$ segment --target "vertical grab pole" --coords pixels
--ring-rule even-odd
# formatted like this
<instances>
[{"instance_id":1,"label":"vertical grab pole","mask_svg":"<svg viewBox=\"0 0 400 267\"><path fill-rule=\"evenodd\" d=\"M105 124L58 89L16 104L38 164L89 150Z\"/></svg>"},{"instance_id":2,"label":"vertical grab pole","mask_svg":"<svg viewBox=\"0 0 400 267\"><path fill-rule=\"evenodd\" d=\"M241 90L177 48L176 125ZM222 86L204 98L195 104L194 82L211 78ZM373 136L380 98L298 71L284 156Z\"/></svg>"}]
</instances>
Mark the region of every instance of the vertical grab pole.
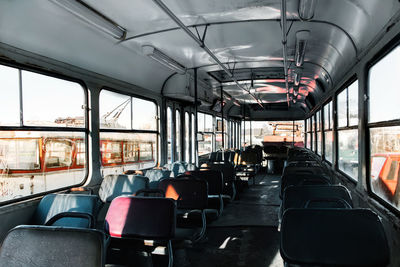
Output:
<instances>
[{"instance_id":1,"label":"vertical grab pole","mask_svg":"<svg viewBox=\"0 0 400 267\"><path fill-rule=\"evenodd\" d=\"M224 152L225 142L224 137L224 120L223 103L223 88L221 85L220 90L221 106L221 110L222 126L222 151ZM222 155L222 159L224 160L224 153Z\"/></svg>"},{"instance_id":2,"label":"vertical grab pole","mask_svg":"<svg viewBox=\"0 0 400 267\"><path fill-rule=\"evenodd\" d=\"M293 119L292 133L293 141L292 146L294 149L295 139L295 122Z\"/></svg>"},{"instance_id":3,"label":"vertical grab pole","mask_svg":"<svg viewBox=\"0 0 400 267\"><path fill-rule=\"evenodd\" d=\"M198 110L198 91L197 72L197 68L194 68L194 88L195 102L194 100L195 108L195 115L194 128L195 134L194 132L195 144L195 166L198 167L199 167L198 151Z\"/></svg>"}]
</instances>

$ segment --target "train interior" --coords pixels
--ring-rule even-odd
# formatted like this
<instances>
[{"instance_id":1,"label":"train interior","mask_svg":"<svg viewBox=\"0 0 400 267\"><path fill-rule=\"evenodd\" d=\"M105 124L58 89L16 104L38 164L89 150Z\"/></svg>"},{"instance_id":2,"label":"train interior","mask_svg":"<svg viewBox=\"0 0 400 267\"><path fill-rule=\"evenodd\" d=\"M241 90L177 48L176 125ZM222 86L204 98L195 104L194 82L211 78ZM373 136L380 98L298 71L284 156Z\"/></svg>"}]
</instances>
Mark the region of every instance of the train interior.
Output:
<instances>
[{"instance_id":1,"label":"train interior","mask_svg":"<svg viewBox=\"0 0 400 267\"><path fill-rule=\"evenodd\" d=\"M397 78L400 70L400 2L396 0L226 0L220 1L132 0L50 0L14 1L6 0L0 2L0 266L216 266L400 266L400 112L397 106L400 95Z\"/></svg>"}]
</instances>

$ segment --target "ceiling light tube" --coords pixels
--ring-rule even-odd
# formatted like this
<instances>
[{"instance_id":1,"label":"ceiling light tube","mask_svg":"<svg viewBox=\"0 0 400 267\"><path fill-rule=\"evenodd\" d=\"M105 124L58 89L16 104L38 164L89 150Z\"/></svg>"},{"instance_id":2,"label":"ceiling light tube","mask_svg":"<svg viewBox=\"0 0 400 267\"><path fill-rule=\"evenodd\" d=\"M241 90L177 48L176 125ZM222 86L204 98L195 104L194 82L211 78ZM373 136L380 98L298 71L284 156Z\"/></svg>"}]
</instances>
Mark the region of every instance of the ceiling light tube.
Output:
<instances>
[{"instance_id":1,"label":"ceiling light tube","mask_svg":"<svg viewBox=\"0 0 400 267\"><path fill-rule=\"evenodd\" d=\"M300 84L301 77L299 73L298 72L294 72L294 85L297 86Z\"/></svg>"},{"instance_id":2,"label":"ceiling light tube","mask_svg":"<svg viewBox=\"0 0 400 267\"><path fill-rule=\"evenodd\" d=\"M303 20L308 21L312 19L314 15L316 1L314 0L299 0L299 4L298 11L299 17Z\"/></svg>"},{"instance_id":3,"label":"ceiling light tube","mask_svg":"<svg viewBox=\"0 0 400 267\"><path fill-rule=\"evenodd\" d=\"M50 0L84 21L106 33L117 39L121 40L125 38L126 34L126 30L112 21L82 1L80 0Z\"/></svg>"},{"instance_id":4,"label":"ceiling light tube","mask_svg":"<svg viewBox=\"0 0 400 267\"><path fill-rule=\"evenodd\" d=\"M296 98L297 96L299 91L299 87L298 86L294 86L296 87L293 87L293 94Z\"/></svg>"},{"instance_id":5,"label":"ceiling light tube","mask_svg":"<svg viewBox=\"0 0 400 267\"><path fill-rule=\"evenodd\" d=\"M162 52L156 48L150 45L143 45L142 48L143 53L147 56L158 62L164 66L178 73L179 74L185 74L186 72L186 68L179 63Z\"/></svg>"},{"instance_id":6,"label":"ceiling light tube","mask_svg":"<svg viewBox=\"0 0 400 267\"><path fill-rule=\"evenodd\" d=\"M302 66L304 62L304 58L306 49L307 41L309 37L309 31L303 30L305 31L300 31L296 32L296 44L295 59L295 63L297 67L301 67Z\"/></svg>"}]
</instances>

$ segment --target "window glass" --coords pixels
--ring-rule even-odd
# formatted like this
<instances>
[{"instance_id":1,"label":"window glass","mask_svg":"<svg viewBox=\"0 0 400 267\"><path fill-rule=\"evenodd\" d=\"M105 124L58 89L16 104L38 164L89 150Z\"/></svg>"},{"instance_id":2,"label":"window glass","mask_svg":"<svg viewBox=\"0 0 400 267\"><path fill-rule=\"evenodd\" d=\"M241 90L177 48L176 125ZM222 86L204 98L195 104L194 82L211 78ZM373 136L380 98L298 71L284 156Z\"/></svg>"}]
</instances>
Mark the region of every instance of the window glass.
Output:
<instances>
[{"instance_id":1,"label":"window glass","mask_svg":"<svg viewBox=\"0 0 400 267\"><path fill-rule=\"evenodd\" d=\"M386 127L370 128L370 143L371 167L370 171L371 177L371 185L373 192L385 200L398 208L400 208L399 192L400 193L399 183L400 141L400 126L394 126L390 127Z\"/></svg>"},{"instance_id":2,"label":"window glass","mask_svg":"<svg viewBox=\"0 0 400 267\"><path fill-rule=\"evenodd\" d=\"M325 160L326 160L332 163L333 161L333 135L332 131L328 131L324 133L325 135Z\"/></svg>"},{"instance_id":3,"label":"window glass","mask_svg":"<svg viewBox=\"0 0 400 267\"><path fill-rule=\"evenodd\" d=\"M85 132L18 131L0 131L0 202L40 193L47 191L79 184L83 182L86 176L86 161L84 145L85 143Z\"/></svg>"},{"instance_id":4,"label":"window glass","mask_svg":"<svg viewBox=\"0 0 400 267\"><path fill-rule=\"evenodd\" d=\"M343 127L347 126L347 89L345 89L338 95L337 100L338 127Z\"/></svg>"},{"instance_id":5,"label":"window glass","mask_svg":"<svg viewBox=\"0 0 400 267\"><path fill-rule=\"evenodd\" d=\"M23 115L24 125L30 126L49 126L56 127L60 126L67 127L85 127L85 112L83 108L85 101L85 97L83 89L80 84L48 76L26 71L22 71L23 108L24 116Z\"/></svg>"},{"instance_id":6,"label":"window glass","mask_svg":"<svg viewBox=\"0 0 400 267\"><path fill-rule=\"evenodd\" d=\"M70 167L72 164L72 154L73 142L67 139L63 140L64 139L50 139L45 141L45 147L46 154L45 159L45 168L55 168Z\"/></svg>"},{"instance_id":7,"label":"window glass","mask_svg":"<svg viewBox=\"0 0 400 267\"><path fill-rule=\"evenodd\" d=\"M0 65L0 84L1 82L0 91L0 95L3 97L0 97L0 126L20 126L20 118L19 87L19 70L14 68L3 66Z\"/></svg>"},{"instance_id":8,"label":"window glass","mask_svg":"<svg viewBox=\"0 0 400 267\"><path fill-rule=\"evenodd\" d=\"M203 133L205 134L202 134L203 141L199 141L198 144L198 150L199 156L213 152L212 151L212 141L213 135L208 133Z\"/></svg>"},{"instance_id":9,"label":"window glass","mask_svg":"<svg viewBox=\"0 0 400 267\"><path fill-rule=\"evenodd\" d=\"M100 132L100 148L102 163L102 170L103 176L109 174L122 173L128 170L136 170L154 167L157 161L157 134L141 133L129 133L107 132Z\"/></svg>"},{"instance_id":10,"label":"window glass","mask_svg":"<svg viewBox=\"0 0 400 267\"><path fill-rule=\"evenodd\" d=\"M132 97L132 128L138 130L157 130L157 106L154 102Z\"/></svg>"},{"instance_id":11,"label":"window glass","mask_svg":"<svg viewBox=\"0 0 400 267\"><path fill-rule=\"evenodd\" d=\"M316 152L320 155L322 155L322 136L321 132L317 132L317 145L318 151Z\"/></svg>"},{"instance_id":12,"label":"window glass","mask_svg":"<svg viewBox=\"0 0 400 267\"><path fill-rule=\"evenodd\" d=\"M400 118L400 110L398 107L398 101L400 98L400 91L398 87L398 76L400 68L400 47L397 47L372 67L369 73L369 112L370 110L369 118L369 122L374 122L391 120Z\"/></svg>"},{"instance_id":13,"label":"window glass","mask_svg":"<svg viewBox=\"0 0 400 267\"><path fill-rule=\"evenodd\" d=\"M168 163L172 163L172 132L173 128L172 121L172 110L169 106L167 109L167 133L168 151Z\"/></svg>"},{"instance_id":14,"label":"window glass","mask_svg":"<svg viewBox=\"0 0 400 267\"><path fill-rule=\"evenodd\" d=\"M188 162L189 162L190 154L190 128L189 113L187 112L185 112L185 129L184 127L185 135L185 161Z\"/></svg>"},{"instance_id":15,"label":"window glass","mask_svg":"<svg viewBox=\"0 0 400 267\"><path fill-rule=\"evenodd\" d=\"M191 151L192 155L191 157L192 161L190 162L195 163L195 116L193 112L191 115L191 145L192 149Z\"/></svg>"},{"instance_id":16,"label":"window glass","mask_svg":"<svg viewBox=\"0 0 400 267\"><path fill-rule=\"evenodd\" d=\"M331 102L330 102L324 106L324 128L325 130L330 129L331 129L331 124L332 126L331 119L331 115L330 117L331 109Z\"/></svg>"},{"instance_id":17,"label":"window glass","mask_svg":"<svg viewBox=\"0 0 400 267\"><path fill-rule=\"evenodd\" d=\"M321 126L320 128L321 122L321 118L320 114L321 114L319 110L316 114L316 127L317 129L315 130L319 131L321 130Z\"/></svg>"},{"instance_id":18,"label":"window glass","mask_svg":"<svg viewBox=\"0 0 400 267\"><path fill-rule=\"evenodd\" d=\"M124 162L135 162L139 161L139 145L137 142L129 141L125 141L127 142L123 142L123 158ZM103 153L104 156L107 153ZM107 143L107 141L103 142L106 143ZM105 152L107 151L102 150ZM122 162L122 161L123 160L119 161ZM120 147L119 145L118 148Z\"/></svg>"},{"instance_id":19,"label":"window glass","mask_svg":"<svg viewBox=\"0 0 400 267\"><path fill-rule=\"evenodd\" d=\"M131 129L131 97L126 95L120 94L105 90L102 90L100 93L99 105L100 119L100 129Z\"/></svg>"},{"instance_id":20,"label":"window glass","mask_svg":"<svg viewBox=\"0 0 400 267\"><path fill-rule=\"evenodd\" d=\"M182 160L181 147L182 149L181 142L182 138L181 137L181 122L180 111L178 110L176 110L176 119L175 117L176 125L176 161L180 161Z\"/></svg>"},{"instance_id":21,"label":"window glass","mask_svg":"<svg viewBox=\"0 0 400 267\"><path fill-rule=\"evenodd\" d=\"M206 132L213 132L214 130L213 123L213 119L212 115L205 114L204 119L205 119L205 123L204 130Z\"/></svg>"},{"instance_id":22,"label":"window glass","mask_svg":"<svg viewBox=\"0 0 400 267\"><path fill-rule=\"evenodd\" d=\"M338 139L339 145L338 149L339 169L347 174L354 179L357 179L358 175L358 132L357 128L352 130L344 130L338 131Z\"/></svg>"},{"instance_id":23,"label":"window glass","mask_svg":"<svg viewBox=\"0 0 400 267\"><path fill-rule=\"evenodd\" d=\"M349 114L349 126L359 125L358 124L358 81L353 82L348 88L348 92Z\"/></svg>"},{"instance_id":24,"label":"window glass","mask_svg":"<svg viewBox=\"0 0 400 267\"><path fill-rule=\"evenodd\" d=\"M307 142L306 147L309 149L311 149L311 134L309 133L307 133Z\"/></svg>"},{"instance_id":25,"label":"window glass","mask_svg":"<svg viewBox=\"0 0 400 267\"><path fill-rule=\"evenodd\" d=\"M204 129L205 121L205 114L203 113L198 113L198 131L200 132L204 132L205 130L204 131L205 127Z\"/></svg>"},{"instance_id":26,"label":"window glass","mask_svg":"<svg viewBox=\"0 0 400 267\"><path fill-rule=\"evenodd\" d=\"M249 121L245 121L244 125L245 125L244 131L245 131L244 135L245 139L245 144L243 145L247 146L251 145L251 122Z\"/></svg>"}]
</instances>

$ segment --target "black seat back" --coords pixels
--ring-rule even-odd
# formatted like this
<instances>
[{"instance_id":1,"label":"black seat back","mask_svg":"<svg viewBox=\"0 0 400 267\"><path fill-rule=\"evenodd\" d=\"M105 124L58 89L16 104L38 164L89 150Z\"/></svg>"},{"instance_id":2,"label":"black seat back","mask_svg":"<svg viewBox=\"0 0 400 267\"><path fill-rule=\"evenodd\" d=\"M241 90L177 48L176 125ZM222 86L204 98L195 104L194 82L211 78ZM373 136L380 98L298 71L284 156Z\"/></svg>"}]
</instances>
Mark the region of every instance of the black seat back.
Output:
<instances>
[{"instance_id":1,"label":"black seat back","mask_svg":"<svg viewBox=\"0 0 400 267\"><path fill-rule=\"evenodd\" d=\"M282 198L284 192L287 187L292 186L313 185L330 185L331 183L331 178L329 175L323 174L307 174L299 173L301 174L290 173L292 174L287 174L282 176L280 183L280 197Z\"/></svg>"},{"instance_id":2,"label":"black seat back","mask_svg":"<svg viewBox=\"0 0 400 267\"><path fill-rule=\"evenodd\" d=\"M283 216L281 227L281 243L280 250L282 258L289 264L296 264L308 266L385 266L389 265L390 255L387 239L381 222L378 216L370 210L364 209L288 209Z\"/></svg>"},{"instance_id":3,"label":"black seat back","mask_svg":"<svg viewBox=\"0 0 400 267\"><path fill-rule=\"evenodd\" d=\"M112 237L123 238L133 238L154 239L167 240L173 238L175 234L176 222L176 205L174 201L168 198L152 197L121 196L112 201L107 213L105 220L105 232Z\"/></svg>"},{"instance_id":4,"label":"black seat back","mask_svg":"<svg viewBox=\"0 0 400 267\"><path fill-rule=\"evenodd\" d=\"M223 192L223 177L221 172L220 171L212 170L200 170L196 171L189 171L184 174L189 175L207 181L208 185L208 195L221 195Z\"/></svg>"},{"instance_id":5,"label":"black seat back","mask_svg":"<svg viewBox=\"0 0 400 267\"><path fill-rule=\"evenodd\" d=\"M208 200L208 186L206 180L194 179L190 177L180 177L179 179L175 179L171 178L160 181L159 185L159 189L164 190L166 198L171 198L177 201L177 205L178 209L203 209L207 208Z\"/></svg>"},{"instance_id":6,"label":"black seat back","mask_svg":"<svg viewBox=\"0 0 400 267\"><path fill-rule=\"evenodd\" d=\"M104 266L104 256L105 254L103 241L104 237L102 233L98 231L89 229L40 226L18 226L10 231L3 242L0 251L0 267L32 267L43 266L62 267L66 266L83 267Z\"/></svg>"},{"instance_id":7,"label":"black seat back","mask_svg":"<svg viewBox=\"0 0 400 267\"><path fill-rule=\"evenodd\" d=\"M353 207L352 199L348 190L344 186L336 185L316 185L312 186L290 186L286 188L283 194L282 203L282 213L286 210L290 208L310 208L314 206L318 205L322 208L324 206L328 208L349 208Z\"/></svg>"}]
</instances>

